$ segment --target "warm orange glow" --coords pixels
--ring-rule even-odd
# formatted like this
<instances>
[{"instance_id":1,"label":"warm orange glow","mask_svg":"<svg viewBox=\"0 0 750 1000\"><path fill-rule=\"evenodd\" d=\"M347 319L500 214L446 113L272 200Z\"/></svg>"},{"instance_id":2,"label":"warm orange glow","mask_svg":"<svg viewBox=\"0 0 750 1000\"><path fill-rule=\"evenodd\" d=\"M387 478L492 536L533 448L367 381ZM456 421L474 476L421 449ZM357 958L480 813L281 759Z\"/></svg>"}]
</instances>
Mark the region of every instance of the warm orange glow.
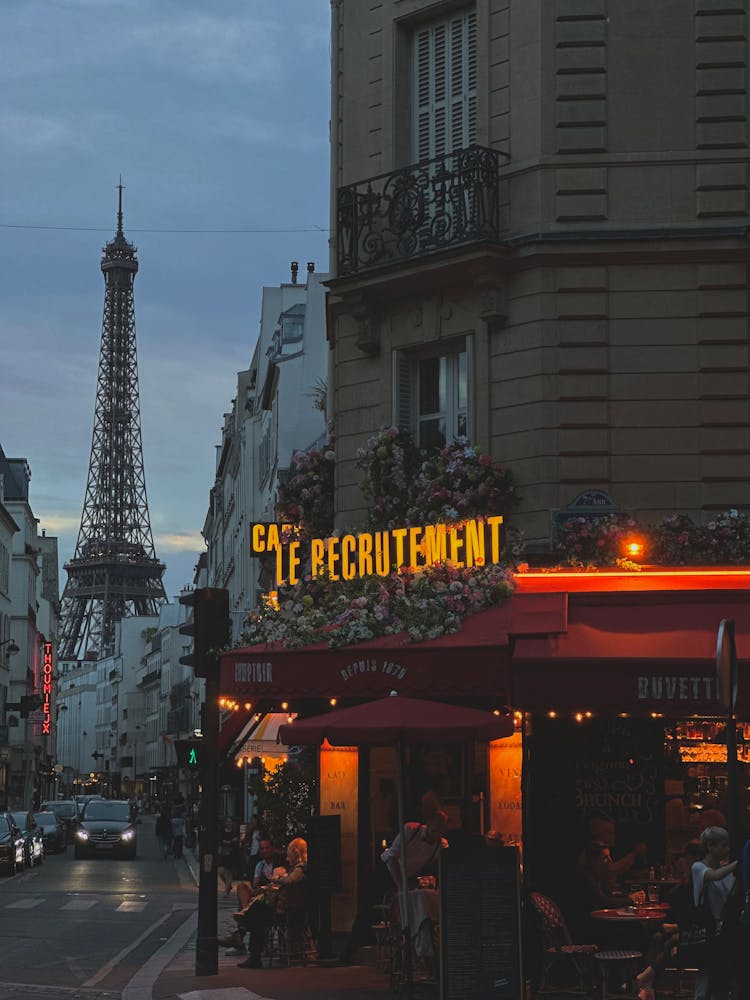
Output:
<instances>
[{"instance_id":1,"label":"warm orange glow","mask_svg":"<svg viewBox=\"0 0 750 1000\"><path fill-rule=\"evenodd\" d=\"M575 718L576 722L580 723L582 722L584 717L583 713L579 712L575 714Z\"/></svg>"},{"instance_id":2,"label":"warm orange glow","mask_svg":"<svg viewBox=\"0 0 750 1000\"><path fill-rule=\"evenodd\" d=\"M224 707L227 703L227 699L223 697L220 697L218 703L220 707Z\"/></svg>"},{"instance_id":3,"label":"warm orange glow","mask_svg":"<svg viewBox=\"0 0 750 1000\"><path fill-rule=\"evenodd\" d=\"M336 698L332 698L328 701L331 707L335 707L337 703L337 699Z\"/></svg>"},{"instance_id":4,"label":"warm orange glow","mask_svg":"<svg viewBox=\"0 0 750 1000\"><path fill-rule=\"evenodd\" d=\"M592 712L590 711L586 711L585 713L585 717L587 718L591 718L592 716Z\"/></svg>"},{"instance_id":5,"label":"warm orange glow","mask_svg":"<svg viewBox=\"0 0 750 1000\"><path fill-rule=\"evenodd\" d=\"M643 540L637 537L632 537L624 542L624 547L626 556L633 560L639 560L643 557L644 551L644 545Z\"/></svg>"},{"instance_id":6,"label":"warm orange glow","mask_svg":"<svg viewBox=\"0 0 750 1000\"><path fill-rule=\"evenodd\" d=\"M553 710L552 710L547 713L549 718L556 718L557 716L557 712Z\"/></svg>"},{"instance_id":7,"label":"warm orange glow","mask_svg":"<svg viewBox=\"0 0 750 1000\"><path fill-rule=\"evenodd\" d=\"M549 572L529 572L516 575L514 579L517 594L558 592L562 591L586 593L624 591L750 590L750 568L667 568L648 566L637 573L617 569L594 571L556 570Z\"/></svg>"},{"instance_id":8,"label":"warm orange glow","mask_svg":"<svg viewBox=\"0 0 750 1000\"><path fill-rule=\"evenodd\" d=\"M284 712L285 711L288 709L288 703L285 701L284 700L281 704L281 708Z\"/></svg>"}]
</instances>

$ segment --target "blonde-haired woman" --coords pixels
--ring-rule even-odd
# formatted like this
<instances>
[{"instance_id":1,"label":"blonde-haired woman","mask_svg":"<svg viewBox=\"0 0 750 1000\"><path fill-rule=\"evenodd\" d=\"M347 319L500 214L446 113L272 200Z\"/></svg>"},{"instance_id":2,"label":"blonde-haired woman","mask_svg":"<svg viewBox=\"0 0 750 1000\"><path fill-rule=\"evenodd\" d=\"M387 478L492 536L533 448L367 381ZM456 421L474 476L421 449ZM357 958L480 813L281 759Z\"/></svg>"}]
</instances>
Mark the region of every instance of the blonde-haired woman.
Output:
<instances>
[{"instance_id":1,"label":"blonde-haired woman","mask_svg":"<svg viewBox=\"0 0 750 1000\"><path fill-rule=\"evenodd\" d=\"M726 1000L737 957L732 954L731 942L728 934L722 934L722 922L726 905L736 882L734 872L738 865L737 860L728 862L729 846L729 835L723 827L711 826L703 830L699 838L704 857L692 865L693 902L698 907L704 901L716 923L717 933L710 945L705 966L699 970L695 987L695 1000Z\"/></svg>"}]
</instances>

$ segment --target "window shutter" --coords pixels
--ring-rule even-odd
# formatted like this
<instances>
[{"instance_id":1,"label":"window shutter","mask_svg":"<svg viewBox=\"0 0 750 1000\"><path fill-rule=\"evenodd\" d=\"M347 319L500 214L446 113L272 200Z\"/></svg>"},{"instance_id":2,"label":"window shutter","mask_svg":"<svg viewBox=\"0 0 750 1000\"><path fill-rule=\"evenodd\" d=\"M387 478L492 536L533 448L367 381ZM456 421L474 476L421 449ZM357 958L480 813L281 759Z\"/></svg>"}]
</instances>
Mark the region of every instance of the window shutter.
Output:
<instances>
[{"instance_id":1,"label":"window shutter","mask_svg":"<svg viewBox=\"0 0 750 1000\"><path fill-rule=\"evenodd\" d=\"M420 161L464 148L476 141L476 17L474 11L455 17L439 21L418 30L414 35L413 136L414 156Z\"/></svg>"},{"instance_id":2,"label":"window shutter","mask_svg":"<svg viewBox=\"0 0 750 1000\"><path fill-rule=\"evenodd\" d=\"M394 351L392 357L393 370L392 379L392 398L393 402L392 417L392 423L400 429L410 433L414 433L413 410L412 368L405 352L401 351Z\"/></svg>"}]
</instances>

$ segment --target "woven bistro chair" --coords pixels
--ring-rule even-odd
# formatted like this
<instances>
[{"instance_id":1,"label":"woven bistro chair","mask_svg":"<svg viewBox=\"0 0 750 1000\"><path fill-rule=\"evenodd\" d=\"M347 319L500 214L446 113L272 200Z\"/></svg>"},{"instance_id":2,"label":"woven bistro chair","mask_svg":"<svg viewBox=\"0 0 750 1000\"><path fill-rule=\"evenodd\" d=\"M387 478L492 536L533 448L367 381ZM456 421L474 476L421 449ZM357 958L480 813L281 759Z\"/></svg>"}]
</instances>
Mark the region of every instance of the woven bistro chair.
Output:
<instances>
[{"instance_id":1,"label":"woven bistro chair","mask_svg":"<svg viewBox=\"0 0 750 1000\"><path fill-rule=\"evenodd\" d=\"M531 892L529 899L537 919L537 924L541 934L543 947L543 957L537 993L561 991L552 984L554 980L551 973L560 966L575 976L574 990L583 994L590 994L593 980L592 958L598 951L597 944L577 944L573 942L563 914L559 907L553 900L539 892ZM566 988L564 992L572 992Z\"/></svg>"}]
</instances>

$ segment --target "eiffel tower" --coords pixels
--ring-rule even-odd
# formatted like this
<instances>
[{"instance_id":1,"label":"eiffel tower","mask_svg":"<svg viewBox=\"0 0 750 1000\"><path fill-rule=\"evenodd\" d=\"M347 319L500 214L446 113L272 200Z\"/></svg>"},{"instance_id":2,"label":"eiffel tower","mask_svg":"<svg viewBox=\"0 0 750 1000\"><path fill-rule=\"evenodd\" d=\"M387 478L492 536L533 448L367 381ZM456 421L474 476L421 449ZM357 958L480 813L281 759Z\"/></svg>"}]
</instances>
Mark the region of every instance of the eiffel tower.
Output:
<instances>
[{"instance_id":1,"label":"eiffel tower","mask_svg":"<svg viewBox=\"0 0 750 1000\"><path fill-rule=\"evenodd\" d=\"M122 185L118 185L117 232L104 248L101 264L105 285L103 320L91 452L82 516L74 557L64 567L68 575L62 599L58 660L97 659L112 653L116 622L125 616L157 614L160 605L167 601L161 578L166 567L156 559L148 511L142 453L133 288L138 266L135 247L123 236Z\"/></svg>"}]
</instances>

